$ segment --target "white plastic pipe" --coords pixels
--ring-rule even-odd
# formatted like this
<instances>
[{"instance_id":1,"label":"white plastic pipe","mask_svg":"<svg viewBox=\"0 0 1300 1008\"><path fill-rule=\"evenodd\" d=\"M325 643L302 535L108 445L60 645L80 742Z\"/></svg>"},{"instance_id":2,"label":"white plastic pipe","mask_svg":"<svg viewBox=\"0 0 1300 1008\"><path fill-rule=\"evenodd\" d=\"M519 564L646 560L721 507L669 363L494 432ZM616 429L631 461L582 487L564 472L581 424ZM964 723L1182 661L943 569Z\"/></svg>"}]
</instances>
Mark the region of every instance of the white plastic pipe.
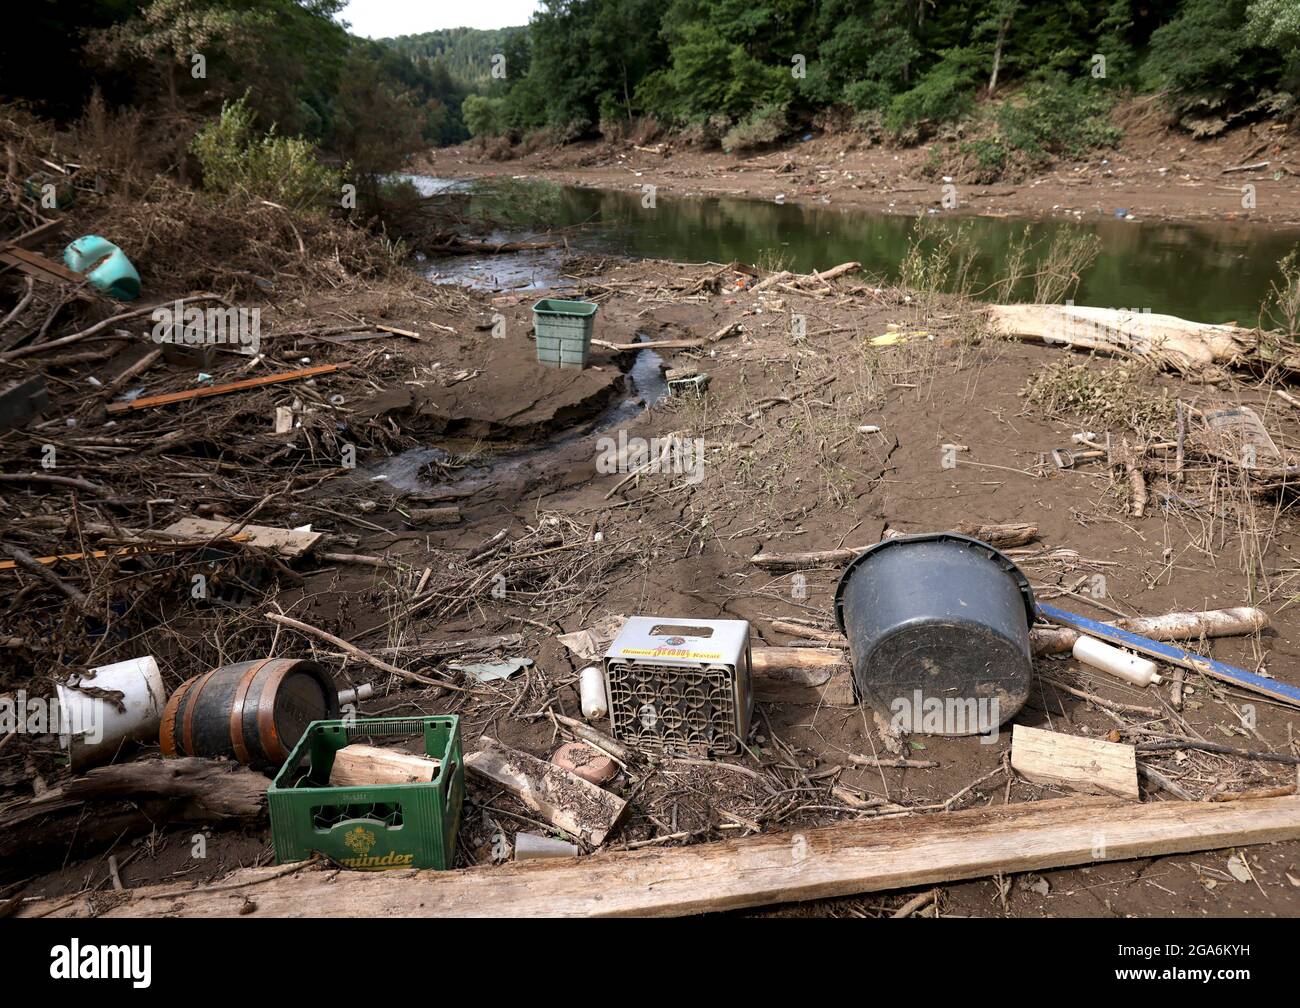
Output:
<instances>
[{"instance_id":1,"label":"white plastic pipe","mask_svg":"<svg viewBox=\"0 0 1300 1008\"><path fill-rule=\"evenodd\" d=\"M575 857L581 853L577 846L559 839L535 834L520 832L515 835L515 861L544 858Z\"/></svg>"},{"instance_id":2,"label":"white plastic pipe","mask_svg":"<svg viewBox=\"0 0 1300 1008\"><path fill-rule=\"evenodd\" d=\"M1081 634L1073 646L1072 654L1075 659L1092 667L1108 672L1137 686L1145 686L1162 683L1162 679L1154 662L1108 644L1096 638Z\"/></svg>"},{"instance_id":3,"label":"white plastic pipe","mask_svg":"<svg viewBox=\"0 0 1300 1008\"><path fill-rule=\"evenodd\" d=\"M582 669L580 673L579 689L582 714L587 721L603 720L608 715L608 707L603 670L599 665L592 665Z\"/></svg>"},{"instance_id":4,"label":"white plastic pipe","mask_svg":"<svg viewBox=\"0 0 1300 1008\"><path fill-rule=\"evenodd\" d=\"M374 694L374 686L370 683L365 683L355 688L350 688L339 691L338 700L340 706L351 704L371 698Z\"/></svg>"}]
</instances>

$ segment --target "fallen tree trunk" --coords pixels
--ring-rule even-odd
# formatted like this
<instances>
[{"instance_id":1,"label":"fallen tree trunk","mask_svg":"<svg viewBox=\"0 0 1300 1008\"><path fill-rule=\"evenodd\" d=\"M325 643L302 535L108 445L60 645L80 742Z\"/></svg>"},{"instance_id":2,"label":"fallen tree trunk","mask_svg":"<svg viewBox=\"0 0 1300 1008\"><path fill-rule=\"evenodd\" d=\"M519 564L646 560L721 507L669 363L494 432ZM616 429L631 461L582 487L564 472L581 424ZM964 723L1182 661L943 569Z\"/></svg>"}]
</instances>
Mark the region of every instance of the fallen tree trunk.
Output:
<instances>
[{"instance_id":1,"label":"fallen tree trunk","mask_svg":"<svg viewBox=\"0 0 1300 1008\"><path fill-rule=\"evenodd\" d=\"M175 884L134 890L130 901L104 910L101 916L238 916L248 895L256 900L252 917L676 916L935 884L973 878L1300 838L1300 797L1283 797L1219 803L1156 802L1138 805L1110 798L1053 800L876 821L859 820L826 827L676 848L647 848L575 858L448 871L339 872L308 869L286 876L282 867L242 870L215 887L177 894ZM94 913L88 896L28 904L18 914L81 918Z\"/></svg>"},{"instance_id":2,"label":"fallen tree trunk","mask_svg":"<svg viewBox=\"0 0 1300 1008\"><path fill-rule=\"evenodd\" d=\"M178 759L155 759L98 768L0 815L0 871L5 875L35 870L42 866L91 853L122 838L147 833L159 825L175 823L199 824L252 823L265 816L267 778L243 766L190 756Z\"/></svg>"},{"instance_id":3,"label":"fallen tree trunk","mask_svg":"<svg viewBox=\"0 0 1300 1008\"><path fill-rule=\"evenodd\" d=\"M1097 351L1123 357L1148 359L1156 365L1184 372L1200 373L1218 366L1240 364L1258 348L1257 331L1230 325L1215 325L1190 321L1169 315L1082 306L1045 304L989 305L988 312L993 328L1005 335Z\"/></svg>"}]
</instances>

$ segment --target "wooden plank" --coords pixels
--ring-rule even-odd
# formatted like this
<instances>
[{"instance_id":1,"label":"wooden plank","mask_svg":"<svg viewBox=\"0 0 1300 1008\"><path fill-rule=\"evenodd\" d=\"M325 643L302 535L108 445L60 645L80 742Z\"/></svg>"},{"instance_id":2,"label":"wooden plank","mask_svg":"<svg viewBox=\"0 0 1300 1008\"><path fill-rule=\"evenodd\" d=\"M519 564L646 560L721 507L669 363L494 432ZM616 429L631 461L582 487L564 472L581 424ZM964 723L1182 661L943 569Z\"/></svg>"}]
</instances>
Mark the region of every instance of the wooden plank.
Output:
<instances>
[{"instance_id":1,"label":"wooden plank","mask_svg":"<svg viewBox=\"0 0 1300 1008\"><path fill-rule=\"evenodd\" d=\"M486 734L481 738L479 750L464 757L465 767L472 773L504 788L552 825L593 846L600 846L616 826L626 811L626 801L556 765L504 746Z\"/></svg>"},{"instance_id":2,"label":"wooden plank","mask_svg":"<svg viewBox=\"0 0 1300 1008\"><path fill-rule=\"evenodd\" d=\"M87 282L85 276L70 269L63 264L39 254L20 247L11 245L0 251L0 262L18 269L24 273L49 282L59 282L80 285Z\"/></svg>"},{"instance_id":3,"label":"wooden plank","mask_svg":"<svg viewBox=\"0 0 1300 1008\"><path fill-rule=\"evenodd\" d=\"M186 517L175 522L163 530L164 534L186 539L237 538L248 545L275 550L283 558L294 559L311 550L323 537L323 532L307 532L248 524L241 527L238 520L230 519L215 520L193 517Z\"/></svg>"},{"instance_id":4,"label":"wooden plank","mask_svg":"<svg viewBox=\"0 0 1300 1008\"><path fill-rule=\"evenodd\" d=\"M1169 644L1158 642L1113 625L1098 622L1044 603L1038 603L1038 611L1047 619L1120 646L1129 648L1147 656L1198 672L1235 686L1268 696L1283 703L1300 708L1300 688L1258 675L1230 664L1203 657Z\"/></svg>"},{"instance_id":5,"label":"wooden plank","mask_svg":"<svg viewBox=\"0 0 1300 1008\"><path fill-rule=\"evenodd\" d=\"M1110 794L1133 801L1140 800L1135 747L1129 744L1116 743L1053 732L1017 724L1013 726L1011 765L1016 772L1032 782L1059 786L1090 794Z\"/></svg>"},{"instance_id":6,"label":"wooden plank","mask_svg":"<svg viewBox=\"0 0 1300 1008\"><path fill-rule=\"evenodd\" d=\"M202 386L176 392L138 398L129 402L115 402L108 405L107 412L111 414L172 404L179 402L238 391L335 372L341 368L339 364L324 364L292 371L242 380L222 385Z\"/></svg>"},{"instance_id":7,"label":"wooden plank","mask_svg":"<svg viewBox=\"0 0 1300 1008\"><path fill-rule=\"evenodd\" d=\"M1163 801L1137 805L1114 798L1071 798L883 820L862 819L827 827L683 847L600 853L588 857L444 871L343 872L311 869L280 877L285 867L240 870L207 890L164 885L133 890L131 901L110 907L85 895L28 903L18 916L239 916L249 896L257 903L249 917L284 917L675 916L920 886L994 875L1299 839L1300 796L1220 803Z\"/></svg>"}]
</instances>

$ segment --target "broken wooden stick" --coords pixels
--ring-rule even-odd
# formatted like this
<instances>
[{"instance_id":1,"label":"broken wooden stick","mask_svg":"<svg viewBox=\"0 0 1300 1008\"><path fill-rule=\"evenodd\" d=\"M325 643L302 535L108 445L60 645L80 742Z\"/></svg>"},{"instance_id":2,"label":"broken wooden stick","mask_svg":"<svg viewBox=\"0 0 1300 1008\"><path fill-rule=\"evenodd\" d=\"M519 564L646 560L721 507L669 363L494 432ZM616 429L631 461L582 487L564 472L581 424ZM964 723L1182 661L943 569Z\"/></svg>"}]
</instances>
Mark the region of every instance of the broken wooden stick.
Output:
<instances>
[{"instance_id":1,"label":"broken wooden stick","mask_svg":"<svg viewBox=\"0 0 1300 1008\"><path fill-rule=\"evenodd\" d=\"M797 553L781 554L772 553L758 554L750 558L750 563L763 569L773 571L792 571L816 568L831 568L844 566L870 547L863 546ZM951 531L979 539L996 548L1007 548L1023 545L1037 536L1038 526L1026 523L999 524L983 523L959 523ZM906 533L895 532L894 536Z\"/></svg>"},{"instance_id":2,"label":"broken wooden stick","mask_svg":"<svg viewBox=\"0 0 1300 1008\"><path fill-rule=\"evenodd\" d=\"M9 544L0 544L0 548L11 557L15 565L31 573L48 586L61 593L77 606L84 610L88 605L88 598L83 592L66 582L38 560L17 546Z\"/></svg>"},{"instance_id":3,"label":"broken wooden stick","mask_svg":"<svg viewBox=\"0 0 1300 1008\"><path fill-rule=\"evenodd\" d=\"M227 305L227 301L219 295L208 293L201 293L169 302L164 305L152 305L119 313L92 325L78 332L56 339L0 354L0 361L7 361L43 352L88 338L108 329L119 327L121 323L131 319L153 314L159 307L171 308L191 302L214 301ZM78 275L78 280L85 279Z\"/></svg>"}]
</instances>

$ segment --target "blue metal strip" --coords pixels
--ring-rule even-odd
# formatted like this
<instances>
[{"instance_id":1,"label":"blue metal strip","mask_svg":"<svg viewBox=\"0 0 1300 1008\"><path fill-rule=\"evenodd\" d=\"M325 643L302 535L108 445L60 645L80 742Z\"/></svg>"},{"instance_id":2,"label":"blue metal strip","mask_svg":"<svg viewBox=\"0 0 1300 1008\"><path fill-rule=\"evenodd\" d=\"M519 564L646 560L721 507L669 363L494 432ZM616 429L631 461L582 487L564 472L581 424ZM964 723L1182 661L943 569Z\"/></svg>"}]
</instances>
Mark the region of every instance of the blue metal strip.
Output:
<instances>
[{"instance_id":1,"label":"blue metal strip","mask_svg":"<svg viewBox=\"0 0 1300 1008\"><path fill-rule=\"evenodd\" d=\"M1042 615L1052 621L1105 640L1126 646L1143 653L1251 690L1265 694L1300 707L1300 688L1267 678L1232 665L1201 656L1166 643L1156 641L1120 628L1065 611L1044 603L1039 603L1037 608Z\"/></svg>"}]
</instances>

